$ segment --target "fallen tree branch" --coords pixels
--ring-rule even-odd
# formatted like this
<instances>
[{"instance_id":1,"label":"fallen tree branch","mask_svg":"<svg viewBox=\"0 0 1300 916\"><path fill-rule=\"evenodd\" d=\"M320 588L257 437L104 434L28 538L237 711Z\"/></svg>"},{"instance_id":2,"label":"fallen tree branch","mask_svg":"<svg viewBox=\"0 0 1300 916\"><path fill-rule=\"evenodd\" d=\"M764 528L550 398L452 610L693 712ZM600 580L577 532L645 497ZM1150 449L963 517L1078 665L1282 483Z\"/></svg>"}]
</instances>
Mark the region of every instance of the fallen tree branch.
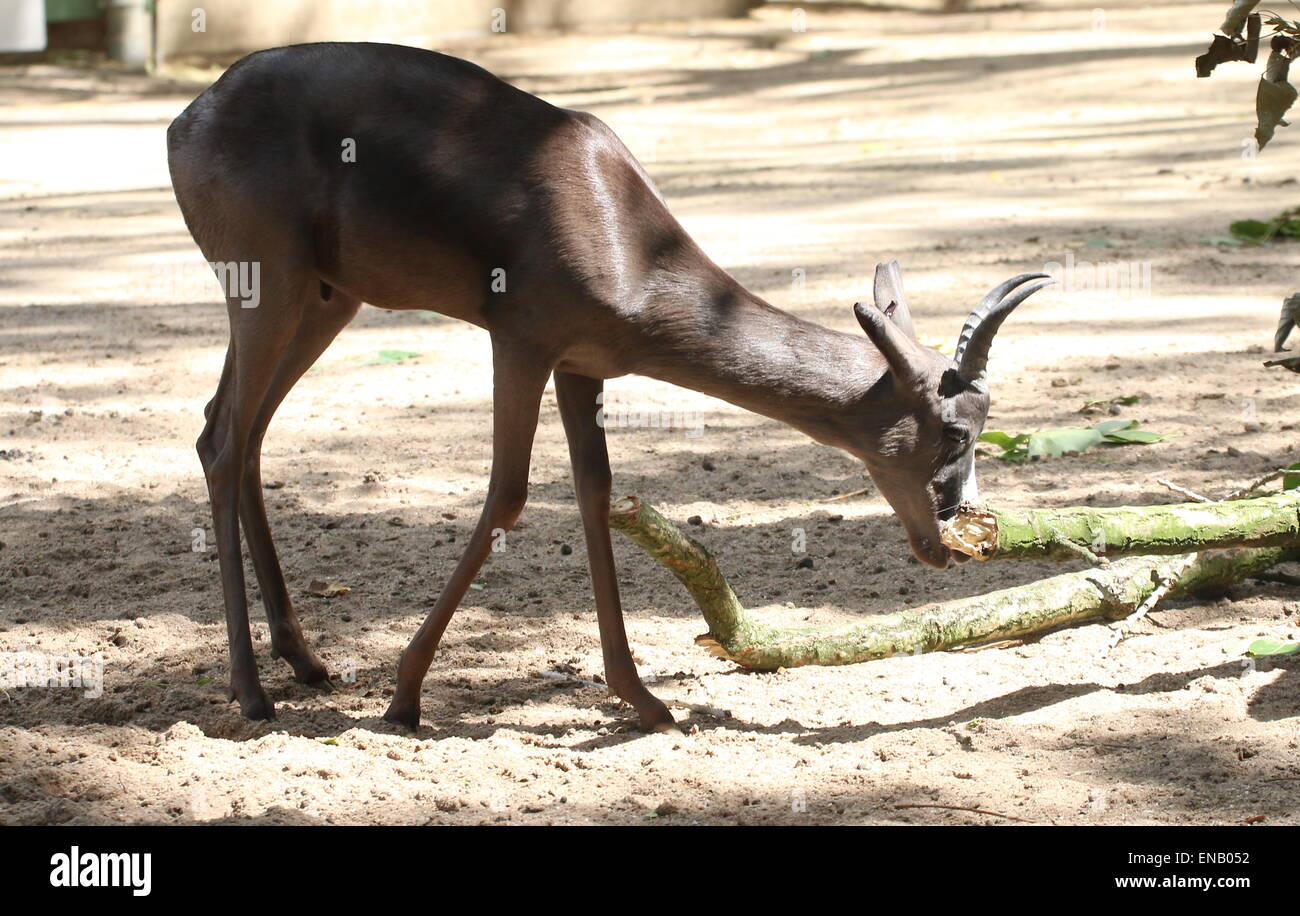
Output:
<instances>
[{"instance_id":1,"label":"fallen tree branch","mask_svg":"<svg viewBox=\"0 0 1300 916\"><path fill-rule=\"evenodd\" d=\"M902 654L917 654L1027 635L1094 618L1117 620L1129 616L1168 579L1173 579L1170 592L1217 591L1288 559L1300 558L1300 533L1288 545L1207 553L1179 572L1183 557L1141 557L1121 559L1102 567L1067 574L974 597L880 615L856 623L805 627L776 627L753 620L725 580L712 553L649 506L632 497L618 500L611 509L610 526L626 535L674 575L689 590L710 629L695 640L714 655L760 671L807 665L844 665Z\"/></svg>"},{"instance_id":2,"label":"fallen tree branch","mask_svg":"<svg viewBox=\"0 0 1300 916\"><path fill-rule=\"evenodd\" d=\"M1018 817L991 810L973 807L930 803L903 803L894 805L895 809L938 809L967 812L1002 818L1023 823L1035 823L1035 822Z\"/></svg>"},{"instance_id":3,"label":"fallen tree branch","mask_svg":"<svg viewBox=\"0 0 1300 916\"><path fill-rule=\"evenodd\" d=\"M1082 549L1103 557L1171 555L1229 547L1274 547L1300 544L1300 496L1291 492L1234 501L1132 507L1039 509L999 511L965 508L944 527L943 544L981 560L1014 558L1074 559Z\"/></svg>"}]
</instances>

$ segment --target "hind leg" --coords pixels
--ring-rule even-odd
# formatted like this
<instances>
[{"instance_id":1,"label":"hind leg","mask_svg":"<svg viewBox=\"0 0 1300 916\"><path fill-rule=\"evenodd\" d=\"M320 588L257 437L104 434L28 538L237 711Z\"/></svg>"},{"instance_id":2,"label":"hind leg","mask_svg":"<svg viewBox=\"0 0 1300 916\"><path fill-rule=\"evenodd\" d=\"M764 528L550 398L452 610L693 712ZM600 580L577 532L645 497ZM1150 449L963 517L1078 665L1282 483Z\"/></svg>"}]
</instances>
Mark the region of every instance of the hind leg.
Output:
<instances>
[{"instance_id":1,"label":"hind leg","mask_svg":"<svg viewBox=\"0 0 1300 916\"><path fill-rule=\"evenodd\" d=\"M284 349L250 431L241 489L239 514L244 536L257 578L269 626L273 657L282 657L291 665L296 681L326 688L330 686L327 669L306 643L289 595L266 515L260 468L261 446L267 428L277 408L294 385L356 314L361 302L335 289L328 302L316 295L304 306L298 328Z\"/></svg>"},{"instance_id":2,"label":"hind leg","mask_svg":"<svg viewBox=\"0 0 1300 916\"><path fill-rule=\"evenodd\" d=\"M273 719L274 707L260 684L252 646L240 538L240 503L252 432L262 406L274 382L282 354L290 347L300 324L307 281L315 282L314 276L268 271L261 279L261 306L244 310L239 299L228 300L232 339L217 394L206 410L207 424L196 445L207 481L222 583L231 663L230 697L238 701L243 715L253 719Z\"/></svg>"}]
</instances>

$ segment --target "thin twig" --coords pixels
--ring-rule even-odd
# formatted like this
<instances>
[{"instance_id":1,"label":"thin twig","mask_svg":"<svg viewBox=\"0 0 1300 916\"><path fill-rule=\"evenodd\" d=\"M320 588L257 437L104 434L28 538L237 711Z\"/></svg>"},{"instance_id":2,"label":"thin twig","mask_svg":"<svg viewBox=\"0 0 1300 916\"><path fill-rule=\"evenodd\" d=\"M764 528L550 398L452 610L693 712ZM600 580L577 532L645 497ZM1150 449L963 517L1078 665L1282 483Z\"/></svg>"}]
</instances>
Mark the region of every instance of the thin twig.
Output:
<instances>
[{"instance_id":1,"label":"thin twig","mask_svg":"<svg viewBox=\"0 0 1300 916\"><path fill-rule=\"evenodd\" d=\"M1010 648L1026 644L1027 640L1024 638L1016 638L1014 639L1007 639L971 646L963 646L954 648L952 651L978 652L989 650L997 650Z\"/></svg>"},{"instance_id":2,"label":"thin twig","mask_svg":"<svg viewBox=\"0 0 1300 916\"><path fill-rule=\"evenodd\" d=\"M867 494L873 489L870 486L859 490L844 494L834 495L821 501L825 502L837 501Z\"/></svg>"},{"instance_id":3,"label":"thin twig","mask_svg":"<svg viewBox=\"0 0 1300 916\"><path fill-rule=\"evenodd\" d=\"M1107 644L1098 655L1103 658L1117 645L1131 634L1132 628L1141 620L1146 617L1169 592L1183 573L1195 563L1199 557L1199 552L1186 555L1162 578L1157 586L1131 615L1110 625L1113 632Z\"/></svg>"},{"instance_id":4,"label":"thin twig","mask_svg":"<svg viewBox=\"0 0 1300 916\"><path fill-rule=\"evenodd\" d=\"M670 697L663 700L670 707L683 709L717 719L732 719L732 714L727 710L716 707L679 700Z\"/></svg>"},{"instance_id":5,"label":"thin twig","mask_svg":"<svg viewBox=\"0 0 1300 916\"><path fill-rule=\"evenodd\" d=\"M1175 492L1188 498L1193 501L1206 503L1213 502L1211 499L1184 487L1162 478L1156 478L1157 483Z\"/></svg>"},{"instance_id":6,"label":"thin twig","mask_svg":"<svg viewBox=\"0 0 1300 916\"><path fill-rule=\"evenodd\" d=\"M893 805L897 809L908 809L929 808L962 811L1003 818L1024 823L1034 823L1036 822L994 811L972 807L938 804L904 803Z\"/></svg>"},{"instance_id":7,"label":"thin twig","mask_svg":"<svg viewBox=\"0 0 1300 916\"><path fill-rule=\"evenodd\" d=\"M1106 557L1097 554L1083 545L1071 541L1067 538L1054 535L1049 539L1056 545L1082 559L1094 566L1108 566L1110 562Z\"/></svg>"},{"instance_id":8,"label":"thin twig","mask_svg":"<svg viewBox=\"0 0 1300 916\"><path fill-rule=\"evenodd\" d=\"M1133 626L1148 615L1167 594L1181 575L1197 561L1200 552L1195 552L1186 555L1159 583L1155 589L1131 615L1110 625L1113 632L1107 644L1100 652L1098 657L1104 657L1117 645L1131 634ZM1261 487L1291 472L1286 469L1277 469L1232 492L1218 501L1230 501L1240 499L1253 493ZM1214 501L1164 479L1157 478L1157 482L1174 491L1202 502Z\"/></svg>"},{"instance_id":9,"label":"thin twig","mask_svg":"<svg viewBox=\"0 0 1300 916\"><path fill-rule=\"evenodd\" d=\"M1239 489L1233 491L1223 498L1223 502L1244 498L1266 484L1295 471L1284 468L1277 469Z\"/></svg>"}]
</instances>

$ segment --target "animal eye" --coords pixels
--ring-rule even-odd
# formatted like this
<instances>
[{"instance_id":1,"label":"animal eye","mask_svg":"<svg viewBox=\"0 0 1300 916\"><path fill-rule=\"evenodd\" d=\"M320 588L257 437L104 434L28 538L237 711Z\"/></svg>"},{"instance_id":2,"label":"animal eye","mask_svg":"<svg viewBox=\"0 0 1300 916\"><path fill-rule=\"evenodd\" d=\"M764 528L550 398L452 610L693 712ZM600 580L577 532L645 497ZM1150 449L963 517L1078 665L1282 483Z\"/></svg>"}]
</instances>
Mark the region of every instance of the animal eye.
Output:
<instances>
[{"instance_id":1,"label":"animal eye","mask_svg":"<svg viewBox=\"0 0 1300 916\"><path fill-rule=\"evenodd\" d=\"M960 446L964 446L969 440L969 431L964 427L953 424L945 425L944 432L945 437L951 442Z\"/></svg>"}]
</instances>

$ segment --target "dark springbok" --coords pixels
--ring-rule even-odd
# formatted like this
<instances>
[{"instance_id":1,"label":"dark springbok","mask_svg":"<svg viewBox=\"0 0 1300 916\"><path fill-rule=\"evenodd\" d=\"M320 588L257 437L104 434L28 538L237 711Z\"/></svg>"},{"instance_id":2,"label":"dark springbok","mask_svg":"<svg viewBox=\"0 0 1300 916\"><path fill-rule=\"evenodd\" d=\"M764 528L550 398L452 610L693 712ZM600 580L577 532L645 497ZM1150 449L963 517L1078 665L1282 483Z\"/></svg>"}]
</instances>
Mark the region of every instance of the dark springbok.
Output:
<instances>
[{"instance_id":1,"label":"dark springbok","mask_svg":"<svg viewBox=\"0 0 1300 916\"><path fill-rule=\"evenodd\" d=\"M414 728L419 722L421 686L442 634L489 551L494 530L512 528L526 501L530 454L544 388L552 376L570 452L609 686L635 708L645 729L673 730L674 718L639 680L626 640L607 521L612 479L596 405L604 380L635 372L696 390L785 423L860 459L902 521L916 557L941 568L952 558L939 539L939 522L975 495L972 448L990 404L983 374L993 336L1009 312L1047 282L1040 274L1021 275L993 289L969 317L953 359L917 344L895 262L876 268L873 305L853 306L865 337L833 331L785 313L752 294L711 261L676 221L641 166L603 122L588 114L555 107L462 60L429 51L381 44L325 43L258 51L235 64L176 119L167 133L173 186L187 225L207 260L260 280L255 295L226 284L231 337L223 371L197 444L211 499L231 654L231 693L249 718L272 718L275 710L259 681L251 641L240 545L241 526L261 588L275 654L287 660L302 683L328 685L327 670L303 640L272 540L262 496L259 459L264 433L280 401L365 302L387 309L427 309L470 322L490 333L493 357L493 458L485 505L471 538L432 610L401 657L387 719Z\"/></svg>"}]
</instances>

